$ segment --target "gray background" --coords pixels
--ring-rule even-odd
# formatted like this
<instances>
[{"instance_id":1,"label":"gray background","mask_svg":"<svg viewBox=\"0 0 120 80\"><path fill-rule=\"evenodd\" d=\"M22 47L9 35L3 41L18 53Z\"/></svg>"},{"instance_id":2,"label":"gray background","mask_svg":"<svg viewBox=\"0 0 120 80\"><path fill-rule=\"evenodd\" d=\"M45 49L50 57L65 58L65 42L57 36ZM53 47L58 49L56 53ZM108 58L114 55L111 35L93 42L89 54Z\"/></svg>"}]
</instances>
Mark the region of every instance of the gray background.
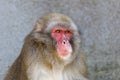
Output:
<instances>
[{"instance_id":1,"label":"gray background","mask_svg":"<svg viewBox=\"0 0 120 80\"><path fill-rule=\"evenodd\" d=\"M50 13L53 12L57 12L62 13L71 17L79 27L82 33L82 46L87 54L88 60L88 65L89 69L90 77L91 80L120 80L120 0L0 0L0 80L2 80L8 68L13 62L19 54L20 53L24 38L31 30L37 19L44 14Z\"/></svg>"}]
</instances>

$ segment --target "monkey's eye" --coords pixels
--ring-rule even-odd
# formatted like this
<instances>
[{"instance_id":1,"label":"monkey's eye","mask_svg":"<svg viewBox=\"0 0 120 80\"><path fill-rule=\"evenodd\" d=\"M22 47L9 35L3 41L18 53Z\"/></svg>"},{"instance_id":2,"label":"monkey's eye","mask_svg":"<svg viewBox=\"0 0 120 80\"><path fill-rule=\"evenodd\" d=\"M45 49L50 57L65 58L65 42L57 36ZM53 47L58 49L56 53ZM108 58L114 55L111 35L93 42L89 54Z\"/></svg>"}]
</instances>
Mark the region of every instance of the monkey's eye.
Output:
<instances>
[{"instance_id":1,"label":"monkey's eye","mask_svg":"<svg viewBox=\"0 0 120 80\"><path fill-rule=\"evenodd\" d=\"M67 34L72 32L68 30L64 32Z\"/></svg>"},{"instance_id":2,"label":"monkey's eye","mask_svg":"<svg viewBox=\"0 0 120 80\"><path fill-rule=\"evenodd\" d=\"M54 31L57 33L58 33L62 32L59 30Z\"/></svg>"}]
</instances>

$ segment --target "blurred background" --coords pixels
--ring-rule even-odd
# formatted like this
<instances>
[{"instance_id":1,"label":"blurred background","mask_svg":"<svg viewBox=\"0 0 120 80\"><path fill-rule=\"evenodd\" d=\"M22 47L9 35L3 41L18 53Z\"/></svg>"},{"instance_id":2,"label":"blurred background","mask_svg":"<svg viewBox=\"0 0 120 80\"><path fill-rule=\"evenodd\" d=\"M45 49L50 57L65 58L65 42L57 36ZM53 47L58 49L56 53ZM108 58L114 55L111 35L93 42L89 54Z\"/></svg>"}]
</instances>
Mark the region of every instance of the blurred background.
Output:
<instances>
[{"instance_id":1,"label":"blurred background","mask_svg":"<svg viewBox=\"0 0 120 80\"><path fill-rule=\"evenodd\" d=\"M90 80L120 80L120 0L0 0L0 80L2 80L5 75L5 74L9 67L17 57L19 54L21 50L25 36L31 31L37 19L41 16L48 13L55 12L62 13L72 18L75 22L79 28L82 34L82 46L85 51L87 55L89 72L90 74Z\"/></svg>"}]
</instances>

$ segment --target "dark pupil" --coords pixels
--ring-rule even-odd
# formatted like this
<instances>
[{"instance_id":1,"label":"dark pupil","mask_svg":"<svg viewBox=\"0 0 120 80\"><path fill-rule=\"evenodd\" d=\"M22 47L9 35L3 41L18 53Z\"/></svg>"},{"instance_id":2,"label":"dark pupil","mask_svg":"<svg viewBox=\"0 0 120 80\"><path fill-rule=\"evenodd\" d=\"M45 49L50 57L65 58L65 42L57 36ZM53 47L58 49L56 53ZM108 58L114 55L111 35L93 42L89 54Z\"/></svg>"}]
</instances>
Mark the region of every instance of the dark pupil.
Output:
<instances>
[{"instance_id":1,"label":"dark pupil","mask_svg":"<svg viewBox=\"0 0 120 80\"><path fill-rule=\"evenodd\" d=\"M71 31L67 31L64 33L69 33Z\"/></svg>"},{"instance_id":2,"label":"dark pupil","mask_svg":"<svg viewBox=\"0 0 120 80\"><path fill-rule=\"evenodd\" d=\"M59 33L60 33L60 30L57 30L54 32Z\"/></svg>"}]
</instances>

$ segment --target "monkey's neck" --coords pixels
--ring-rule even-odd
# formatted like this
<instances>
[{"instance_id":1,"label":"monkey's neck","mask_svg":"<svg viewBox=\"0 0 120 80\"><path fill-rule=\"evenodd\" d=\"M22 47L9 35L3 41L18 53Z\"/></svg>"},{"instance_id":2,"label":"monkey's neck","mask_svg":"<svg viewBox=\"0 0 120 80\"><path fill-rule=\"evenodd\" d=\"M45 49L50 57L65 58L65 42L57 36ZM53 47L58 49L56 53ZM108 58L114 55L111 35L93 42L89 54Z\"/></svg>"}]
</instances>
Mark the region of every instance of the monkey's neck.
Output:
<instances>
[{"instance_id":1,"label":"monkey's neck","mask_svg":"<svg viewBox=\"0 0 120 80\"><path fill-rule=\"evenodd\" d=\"M53 53L48 53L51 55L42 57L42 61L41 61L44 66L50 70L54 69L58 69L58 70L63 68L69 64L73 62L70 60L66 61L68 60L64 60L59 57L57 56L59 55L55 55L58 53L55 52Z\"/></svg>"}]
</instances>

